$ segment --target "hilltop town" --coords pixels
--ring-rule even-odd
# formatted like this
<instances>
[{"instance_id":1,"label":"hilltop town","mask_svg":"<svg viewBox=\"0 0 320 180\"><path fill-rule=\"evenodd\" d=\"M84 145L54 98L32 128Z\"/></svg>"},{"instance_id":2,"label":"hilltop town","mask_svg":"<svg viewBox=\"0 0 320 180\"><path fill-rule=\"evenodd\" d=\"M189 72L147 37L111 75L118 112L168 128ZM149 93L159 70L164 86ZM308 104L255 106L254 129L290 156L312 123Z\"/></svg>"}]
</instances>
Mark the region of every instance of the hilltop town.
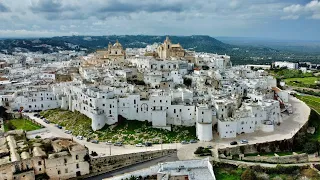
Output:
<instances>
[{"instance_id":1,"label":"hilltop town","mask_svg":"<svg viewBox=\"0 0 320 180\"><path fill-rule=\"evenodd\" d=\"M30 178L43 173L53 179L65 179L95 173L108 172L101 167L95 169L95 163L101 163L99 158L108 158L111 154L111 144L118 146L128 145L127 149L115 148L113 155L136 153L147 153L140 147L160 143L154 150L160 151L167 149L166 153L177 151L180 160L193 159L195 150L199 145L213 148L212 156L216 159L239 153L233 148L239 145L252 145L274 141L280 141L292 138L308 120L310 109L302 102L290 95L291 92L278 88L277 80L267 72L272 65L249 65L233 66L231 57L225 54L216 54L187 50L178 42L172 42L168 36L163 42L148 45L144 48L123 48L121 41L106 42L107 47L88 54L86 49L79 50L78 46L69 44L70 47L78 50L65 50L53 53L25 52L21 51L11 54L0 54L0 69L1 77L0 103L12 116L29 119L45 129L25 133L8 131L7 119L1 121L2 138L1 143L1 172L7 173L5 180L17 177L22 179L27 171ZM159 137L147 140L155 142L142 142L143 133L133 137L137 131L126 133L132 142L141 142L136 144L123 142L123 139L109 140L105 143L99 142L101 133L118 127L123 122L144 122L150 125L150 129L157 129L164 133L176 131L176 127L195 128L194 140L183 137L178 149L177 143ZM85 126L80 123L67 124L73 116L58 117L60 124L50 117L49 112L58 112L74 113L89 120L90 128L79 130ZM189 160L196 164L210 163L202 167L206 179L216 179L209 160ZM181 168L181 161L171 164L162 164L158 174L170 174L170 168ZM291 66L292 63L278 62L276 66ZM79 132L91 131L92 137ZM15 167L12 175L6 170ZM50 167L67 166L58 170ZM71 166L82 171L69 170ZM44 139L33 142L29 139ZM19 168L15 165L18 161L21 164ZM105 153L110 146L110 154ZM160 155L147 155L153 158ZM139 156L138 161L145 161ZM41 149L48 146L50 150ZM27 165L30 160L32 165Z\"/></svg>"}]
</instances>

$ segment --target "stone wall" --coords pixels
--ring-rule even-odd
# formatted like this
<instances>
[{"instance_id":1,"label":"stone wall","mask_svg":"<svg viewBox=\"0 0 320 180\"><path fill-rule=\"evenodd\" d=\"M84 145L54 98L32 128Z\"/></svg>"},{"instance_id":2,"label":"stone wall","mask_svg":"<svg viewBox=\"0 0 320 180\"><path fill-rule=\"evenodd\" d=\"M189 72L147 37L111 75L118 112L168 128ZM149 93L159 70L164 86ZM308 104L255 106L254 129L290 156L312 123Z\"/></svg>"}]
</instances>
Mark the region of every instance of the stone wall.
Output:
<instances>
[{"instance_id":1,"label":"stone wall","mask_svg":"<svg viewBox=\"0 0 320 180\"><path fill-rule=\"evenodd\" d=\"M283 156L277 156L279 157L273 156L274 157L266 156L252 156L244 157L241 159L245 161L262 162L270 163L281 164L289 164L302 163L309 162L308 155L304 153L302 154L291 155Z\"/></svg>"},{"instance_id":2,"label":"stone wall","mask_svg":"<svg viewBox=\"0 0 320 180\"><path fill-rule=\"evenodd\" d=\"M119 155L110 156L106 156L100 157L102 156L94 157L90 156L90 175L88 175L82 178L86 178L94 176L108 172L121 168L132 165L150 160L168 155L174 153L176 153L176 149L165 149L167 150L162 150L150 151L135 153Z\"/></svg>"},{"instance_id":3,"label":"stone wall","mask_svg":"<svg viewBox=\"0 0 320 180\"><path fill-rule=\"evenodd\" d=\"M243 154L261 153L270 152L277 152L288 151L292 151L293 144L294 144L292 139L287 139L289 140L276 141L261 143L244 145L232 147L222 148L223 149L218 149L219 154L224 154L225 156Z\"/></svg>"}]
</instances>

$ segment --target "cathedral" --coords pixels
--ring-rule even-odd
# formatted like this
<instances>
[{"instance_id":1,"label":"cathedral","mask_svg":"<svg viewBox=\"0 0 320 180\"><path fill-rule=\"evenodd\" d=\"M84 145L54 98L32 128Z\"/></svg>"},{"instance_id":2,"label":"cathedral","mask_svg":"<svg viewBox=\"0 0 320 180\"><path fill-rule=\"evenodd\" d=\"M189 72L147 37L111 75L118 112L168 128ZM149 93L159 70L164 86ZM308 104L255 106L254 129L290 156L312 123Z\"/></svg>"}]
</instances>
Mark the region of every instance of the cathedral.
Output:
<instances>
[{"instance_id":1,"label":"cathedral","mask_svg":"<svg viewBox=\"0 0 320 180\"><path fill-rule=\"evenodd\" d=\"M177 44L172 44L171 41L167 35L166 39L163 44L160 45L157 49L158 56L162 59L167 59L171 57L179 57L177 58L185 57L186 53L185 51L179 43Z\"/></svg>"},{"instance_id":2,"label":"cathedral","mask_svg":"<svg viewBox=\"0 0 320 180\"><path fill-rule=\"evenodd\" d=\"M115 44L112 45L109 41L108 48L103 50L98 50L97 52L99 55L101 59L106 59L114 61L123 61L125 58L125 51L122 46L117 40Z\"/></svg>"}]
</instances>

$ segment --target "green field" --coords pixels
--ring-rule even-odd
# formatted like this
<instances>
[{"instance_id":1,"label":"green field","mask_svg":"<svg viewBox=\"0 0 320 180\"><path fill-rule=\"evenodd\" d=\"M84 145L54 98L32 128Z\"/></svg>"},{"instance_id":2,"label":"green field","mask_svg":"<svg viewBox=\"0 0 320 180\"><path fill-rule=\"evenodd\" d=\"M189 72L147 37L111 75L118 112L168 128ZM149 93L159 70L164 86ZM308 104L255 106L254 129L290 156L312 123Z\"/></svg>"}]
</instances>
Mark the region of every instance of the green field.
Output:
<instances>
[{"instance_id":1,"label":"green field","mask_svg":"<svg viewBox=\"0 0 320 180\"><path fill-rule=\"evenodd\" d=\"M313 96L305 95L307 96L297 95L296 97L304 102L310 107L316 111L320 114L320 97Z\"/></svg>"},{"instance_id":2,"label":"green field","mask_svg":"<svg viewBox=\"0 0 320 180\"><path fill-rule=\"evenodd\" d=\"M303 87L312 88L317 85L315 82L315 81L319 81L319 78L317 77L305 77L303 78L292 78L284 79L284 80L286 83L286 85L299 87Z\"/></svg>"},{"instance_id":3,"label":"green field","mask_svg":"<svg viewBox=\"0 0 320 180\"><path fill-rule=\"evenodd\" d=\"M303 78L291 78L285 79L286 84L287 83L294 84L301 84L299 83L304 84L311 85L315 85L315 81L316 81L320 78L316 77L305 77ZM295 83L296 82L298 83Z\"/></svg>"},{"instance_id":4,"label":"green field","mask_svg":"<svg viewBox=\"0 0 320 180\"><path fill-rule=\"evenodd\" d=\"M16 129L21 129L26 131L30 131L35 130L43 128L42 127L38 125L33 123L27 119L11 119L13 120L6 121L5 124L5 131L6 131L10 130L9 125L10 127L9 123L11 123L15 130Z\"/></svg>"},{"instance_id":5,"label":"green field","mask_svg":"<svg viewBox=\"0 0 320 180\"><path fill-rule=\"evenodd\" d=\"M245 169L230 167L216 167L218 168L214 168L214 172L217 180L241 180L241 176Z\"/></svg>"},{"instance_id":6,"label":"green field","mask_svg":"<svg viewBox=\"0 0 320 180\"><path fill-rule=\"evenodd\" d=\"M116 125L105 125L105 127L97 131L93 131L91 127L91 119L84 115L78 112L74 112L58 109L54 109L41 112L40 114L47 118L51 122L62 126L69 130L71 130L73 135L80 135L88 138L97 139L103 141L110 141L114 142L121 141L126 144L132 144L146 142L160 143L179 142L183 140L187 140L196 139L196 132L195 127L172 126L172 131L169 131L160 129L152 128L151 123L142 121L131 120L127 120L123 119L121 122Z\"/></svg>"}]
</instances>

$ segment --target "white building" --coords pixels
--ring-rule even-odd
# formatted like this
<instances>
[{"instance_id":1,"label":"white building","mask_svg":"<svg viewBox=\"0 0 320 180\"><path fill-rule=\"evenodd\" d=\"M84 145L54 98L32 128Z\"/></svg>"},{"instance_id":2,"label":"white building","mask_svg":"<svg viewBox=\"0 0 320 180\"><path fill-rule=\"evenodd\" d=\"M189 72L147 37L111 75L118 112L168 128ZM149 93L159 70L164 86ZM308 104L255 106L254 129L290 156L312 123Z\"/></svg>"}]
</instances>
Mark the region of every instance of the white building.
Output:
<instances>
[{"instance_id":1,"label":"white building","mask_svg":"<svg viewBox=\"0 0 320 180\"><path fill-rule=\"evenodd\" d=\"M289 69L298 69L298 63L295 63L283 61L278 61L274 62L274 67L276 68L287 67Z\"/></svg>"}]
</instances>

